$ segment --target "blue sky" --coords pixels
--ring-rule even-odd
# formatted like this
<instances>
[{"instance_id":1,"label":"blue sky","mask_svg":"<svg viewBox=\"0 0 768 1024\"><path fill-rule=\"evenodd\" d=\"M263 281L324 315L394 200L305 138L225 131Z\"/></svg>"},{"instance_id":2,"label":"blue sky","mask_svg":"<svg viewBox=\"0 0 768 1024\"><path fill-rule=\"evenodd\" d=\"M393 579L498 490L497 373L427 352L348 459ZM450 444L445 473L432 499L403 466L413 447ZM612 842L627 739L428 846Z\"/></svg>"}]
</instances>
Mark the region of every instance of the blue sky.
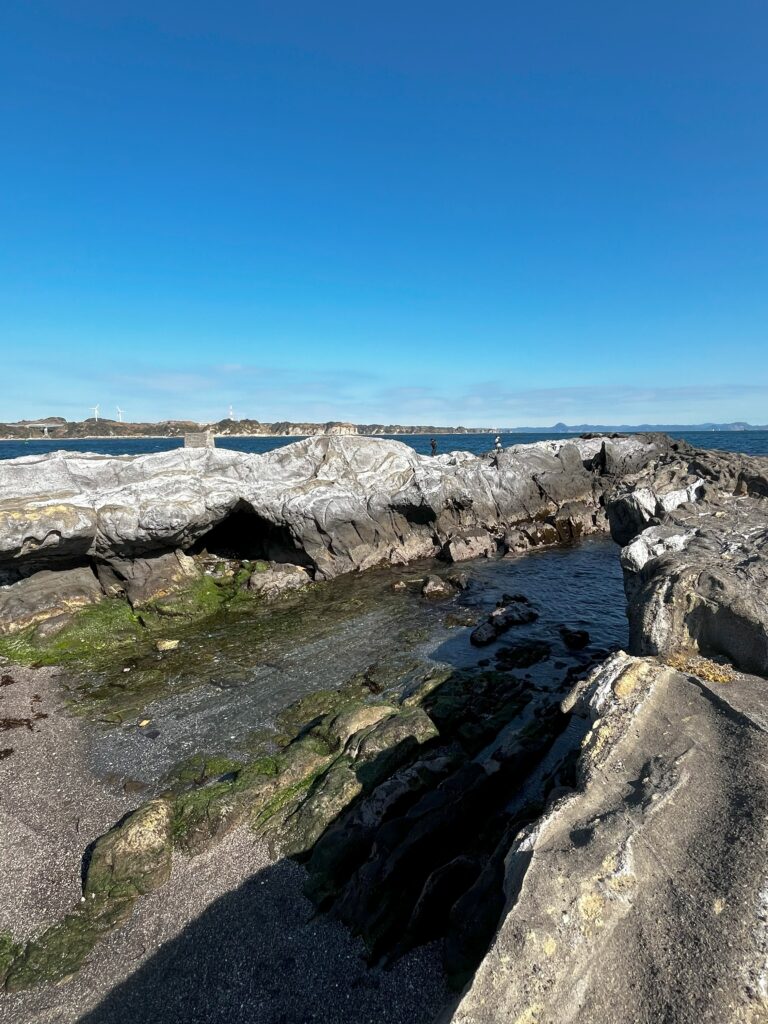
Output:
<instances>
[{"instance_id":1,"label":"blue sky","mask_svg":"<svg viewBox=\"0 0 768 1024\"><path fill-rule=\"evenodd\" d=\"M274 419L534 425L568 422L768 421L768 11L763 0L719 2L574 3L326 2L40 2L25 0L0 12L0 343L3 372L0 420L56 414L79 420L97 401L106 416L121 404L129 418L221 418L232 404L237 415Z\"/></svg>"}]
</instances>

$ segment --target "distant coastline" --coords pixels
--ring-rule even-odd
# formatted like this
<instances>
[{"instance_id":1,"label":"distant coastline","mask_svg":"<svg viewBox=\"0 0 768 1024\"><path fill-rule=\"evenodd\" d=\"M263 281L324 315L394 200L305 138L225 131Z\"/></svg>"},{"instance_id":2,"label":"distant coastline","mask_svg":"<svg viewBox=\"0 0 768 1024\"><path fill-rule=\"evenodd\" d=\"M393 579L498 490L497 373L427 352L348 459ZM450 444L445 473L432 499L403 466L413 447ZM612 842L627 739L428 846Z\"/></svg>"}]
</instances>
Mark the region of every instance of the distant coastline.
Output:
<instances>
[{"instance_id":1,"label":"distant coastline","mask_svg":"<svg viewBox=\"0 0 768 1024\"><path fill-rule=\"evenodd\" d=\"M583 424L571 425L559 422L550 427L510 426L479 427L387 424L355 424L337 421L323 423L291 422L264 423L249 419L235 420L225 419L214 423L202 424L193 421L125 422L101 418L78 421L68 421L62 417L47 417L37 420L27 420L0 424L0 441L39 440L98 440L112 438L156 439L183 438L186 433L207 430L217 437L303 437L323 434L376 436L387 435L450 435L473 434L560 434L707 431L716 432L759 431L768 430L768 425L754 425L743 422L691 424Z\"/></svg>"}]
</instances>

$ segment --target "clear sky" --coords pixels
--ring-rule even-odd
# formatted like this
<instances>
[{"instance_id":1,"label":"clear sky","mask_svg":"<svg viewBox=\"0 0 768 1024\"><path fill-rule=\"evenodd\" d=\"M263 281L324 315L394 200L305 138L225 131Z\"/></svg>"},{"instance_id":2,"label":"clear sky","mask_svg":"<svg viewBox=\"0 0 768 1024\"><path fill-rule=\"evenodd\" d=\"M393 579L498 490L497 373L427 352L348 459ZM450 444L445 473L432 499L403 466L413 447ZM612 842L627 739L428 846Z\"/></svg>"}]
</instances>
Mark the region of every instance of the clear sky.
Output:
<instances>
[{"instance_id":1,"label":"clear sky","mask_svg":"<svg viewBox=\"0 0 768 1024\"><path fill-rule=\"evenodd\" d=\"M256 418L496 425L607 422L768 421L768 12L765 0L647 0L643 3L390 0L385 3L197 0L26 0L2 5L0 21L0 420L58 414L80 420L96 402L110 416L119 403L130 419L184 417L218 420L228 412Z\"/></svg>"}]
</instances>

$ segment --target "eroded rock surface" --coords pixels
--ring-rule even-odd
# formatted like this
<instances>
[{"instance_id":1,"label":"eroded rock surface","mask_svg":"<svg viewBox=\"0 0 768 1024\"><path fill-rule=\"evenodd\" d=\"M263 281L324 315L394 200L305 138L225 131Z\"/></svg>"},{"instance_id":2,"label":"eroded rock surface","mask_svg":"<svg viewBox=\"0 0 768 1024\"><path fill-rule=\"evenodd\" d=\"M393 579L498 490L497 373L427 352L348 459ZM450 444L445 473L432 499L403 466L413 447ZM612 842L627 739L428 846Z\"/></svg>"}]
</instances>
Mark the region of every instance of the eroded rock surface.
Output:
<instances>
[{"instance_id":1,"label":"eroded rock surface","mask_svg":"<svg viewBox=\"0 0 768 1024\"><path fill-rule=\"evenodd\" d=\"M614 537L625 545L621 555L628 601L631 651L640 654L659 654L690 647L706 655L724 656L745 671L768 675L768 494L768 460L711 452L689 451L664 467L653 467L626 481L606 502Z\"/></svg>"},{"instance_id":2,"label":"eroded rock surface","mask_svg":"<svg viewBox=\"0 0 768 1024\"><path fill-rule=\"evenodd\" d=\"M251 576L251 587L271 595L299 585L298 567L317 580L383 563L399 563L439 554L452 561L506 549L515 552L537 544L558 543L606 528L602 497L606 482L599 439L519 445L487 458L461 452L427 459L400 442L358 437L316 437L261 455L214 449L185 449L136 457L113 457L67 452L2 461L0 470L0 618L11 624L33 621L23 607L26 586L43 571L94 570L104 594L124 594L135 608L156 602L189 582L199 571L186 556L199 550L271 563L271 577ZM613 444L626 463L644 465L671 449L668 438L650 436L617 440ZM289 578L279 565L293 565Z\"/></svg>"},{"instance_id":3,"label":"eroded rock surface","mask_svg":"<svg viewBox=\"0 0 768 1024\"><path fill-rule=\"evenodd\" d=\"M509 910L492 947L455 1012L444 1018L459 1024L491 1024L503 1020L548 1024L670 1021L753 1022L765 1019L766 924L765 919L765 868L768 849L768 694L763 680L743 676L727 686L677 672L652 659L639 659L620 654L599 669L577 699L575 713L590 725L580 757L578 791L560 799L542 819L519 836L507 858L506 887Z\"/></svg>"}]
</instances>

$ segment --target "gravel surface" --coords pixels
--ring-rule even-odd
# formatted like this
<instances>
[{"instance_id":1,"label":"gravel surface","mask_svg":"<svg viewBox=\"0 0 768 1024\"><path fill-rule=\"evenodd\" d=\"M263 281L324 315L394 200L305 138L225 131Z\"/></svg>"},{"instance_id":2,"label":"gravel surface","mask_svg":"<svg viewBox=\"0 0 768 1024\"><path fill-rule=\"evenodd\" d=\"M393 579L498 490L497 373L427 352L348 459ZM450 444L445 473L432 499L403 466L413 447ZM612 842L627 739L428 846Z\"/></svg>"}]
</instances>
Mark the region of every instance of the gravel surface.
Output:
<instances>
[{"instance_id":1,"label":"gravel surface","mask_svg":"<svg viewBox=\"0 0 768 1024\"><path fill-rule=\"evenodd\" d=\"M319 1020L336 1024L428 1024L447 1001L438 949L428 947L415 951L388 971L367 967L363 944L336 921L317 913L302 893L304 870L291 861L273 862L265 848L245 830L237 830L197 858L175 855L171 882L139 901L130 921L98 944L76 977L59 984L0 997L0 1024L26 1024L220 1022L224 1024L303 1024ZM0 750L13 751L0 759L0 926L20 938L36 935L79 901L82 856L89 843L142 801L142 794L127 794L94 775L89 766L97 727L69 714L62 703L55 670L0 666L0 718L6 723L0 733Z\"/></svg>"},{"instance_id":2,"label":"gravel surface","mask_svg":"<svg viewBox=\"0 0 768 1024\"><path fill-rule=\"evenodd\" d=\"M412 953L387 971L366 966L363 944L337 922L316 912L302 893L304 869L289 861L272 863L266 849L241 828L195 859L176 855L171 882L139 903L131 920L96 947L83 971L65 983L0 998L0 1020L5 1024L123 1024L214 1022L225 1024L306 1024L317 1021L345 1024L428 1024L449 998L443 984L438 948L428 946Z\"/></svg>"},{"instance_id":3,"label":"gravel surface","mask_svg":"<svg viewBox=\"0 0 768 1024\"><path fill-rule=\"evenodd\" d=\"M29 937L57 919L81 898L81 859L87 846L142 800L139 795L126 796L119 786L110 787L89 770L89 752L96 727L66 712L53 669L31 669L0 665L0 864L0 930L10 930L17 939Z\"/></svg>"}]
</instances>

